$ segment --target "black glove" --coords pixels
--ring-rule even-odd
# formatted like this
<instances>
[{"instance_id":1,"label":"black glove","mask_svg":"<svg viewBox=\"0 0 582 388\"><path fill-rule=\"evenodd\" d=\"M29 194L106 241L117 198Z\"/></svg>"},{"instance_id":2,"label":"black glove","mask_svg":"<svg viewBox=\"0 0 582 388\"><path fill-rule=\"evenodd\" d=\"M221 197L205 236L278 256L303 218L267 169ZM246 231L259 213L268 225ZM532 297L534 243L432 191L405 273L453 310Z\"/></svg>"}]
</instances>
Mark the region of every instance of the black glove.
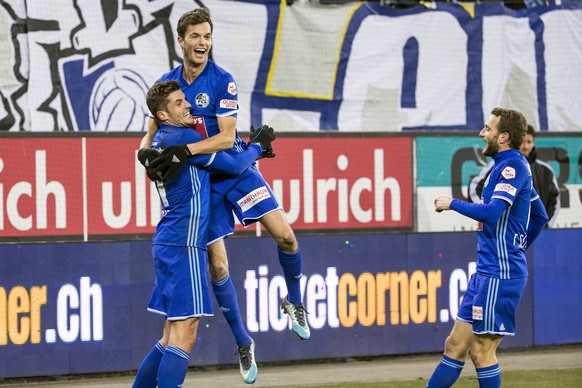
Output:
<instances>
[{"instance_id":1,"label":"black glove","mask_svg":"<svg viewBox=\"0 0 582 388\"><path fill-rule=\"evenodd\" d=\"M141 164L145 167L149 167L151 162L160 155L159 151L153 149L141 148L138 152L137 157Z\"/></svg>"},{"instance_id":2,"label":"black glove","mask_svg":"<svg viewBox=\"0 0 582 388\"><path fill-rule=\"evenodd\" d=\"M266 148L268 149L263 150L262 154L256 159L259 160L257 159L267 158L273 158L277 155L275 153L274 155L273 148L271 147Z\"/></svg>"},{"instance_id":3,"label":"black glove","mask_svg":"<svg viewBox=\"0 0 582 388\"><path fill-rule=\"evenodd\" d=\"M267 125L262 125L261 127L255 128L251 125L250 132L250 143L258 143L261 145L263 152L260 158L267 157L274 157L275 155L272 151L271 142L276 139L273 128Z\"/></svg>"},{"instance_id":4,"label":"black glove","mask_svg":"<svg viewBox=\"0 0 582 388\"><path fill-rule=\"evenodd\" d=\"M188 157L193 156L186 145L178 145L174 146L171 146L165 149L157 158L150 162L152 173L156 180L164 180L172 179L182 167L188 158Z\"/></svg>"},{"instance_id":5,"label":"black glove","mask_svg":"<svg viewBox=\"0 0 582 388\"><path fill-rule=\"evenodd\" d=\"M155 176L152 171L151 164L153 160L160 156L160 152L156 150L143 148L138 151L137 157L141 164L146 168L146 172L149 179L153 181L155 180Z\"/></svg>"}]
</instances>

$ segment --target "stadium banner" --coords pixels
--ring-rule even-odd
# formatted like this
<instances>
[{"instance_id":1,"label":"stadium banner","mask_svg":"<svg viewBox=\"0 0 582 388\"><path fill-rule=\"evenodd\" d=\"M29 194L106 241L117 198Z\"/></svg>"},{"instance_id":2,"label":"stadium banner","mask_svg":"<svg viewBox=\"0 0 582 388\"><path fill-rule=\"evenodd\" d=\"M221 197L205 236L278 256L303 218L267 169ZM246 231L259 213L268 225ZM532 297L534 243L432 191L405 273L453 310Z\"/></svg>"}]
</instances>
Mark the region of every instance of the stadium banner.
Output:
<instances>
[{"instance_id":1,"label":"stadium banner","mask_svg":"<svg viewBox=\"0 0 582 388\"><path fill-rule=\"evenodd\" d=\"M212 58L235 77L239 93L239 128L246 129L252 124L268 123L282 131L396 132L413 129L437 130L446 129L470 130L481 126L492 107L502 104L523 111L530 122L541 131L582 131L582 80L577 71L582 65L582 43L578 37L582 18L582 3L574 0L549 1L543 6L512 11L500 2L435 2L404 8L359 1L327 6L313 2L289 2L278 0L225 0L102 2L62 0L56 1L0 1L0 43L2 70L0 74L0 131L144 131L148 114L144 93L161 75L178 65L182 59L175 28L181 13L203 5L209 8L214 22Z\"/></svg>"},{"instance_id":2,"label":"stadium banner","mask_svg":"<svg viewBox=\"0 0 582 388\"><path fill-rule=\"evenodd\" d=\"M4 138L0 150L1 171L0 196L0 241L89 240L147 238L152 234L160 217L160 201L154 184L147 179L144 169L135 157L140 140L135 137L94 137ZM339 230L348 229L413 230L413 164L412 157L413 139L408 136L385 136L381 137L319 137L279 138L275 147L277 158L260 160L260 170L285 209L287 218L295 230ZM257 232L250 227L249 233Z\"/></svg>"},{"instance_id":3,"label":"stadium banner","mask_svg":"<svg viewBox=\"0 0 582 388\"><path fill-rule=\"evenodd\" d=\"M237 291L242 317L248 332L257 344L257 359L261 362L437 352L442 351L445 338L451 329L469 278L475 269L475 232L325 236L299 237L304 259L301 287L312 335L309 341L300 341L289 328L288 318L278 307L287 290L273 241L268 238L230 238L226 240L230 259L230 273ZM144 356L161 336L162 317L146 311L155 276L151 256L151 243L147 241L89 243L0 244L0 378L127 371L136 370ZM576 326L579 320L568 318L580 312L571 305L582 297L579 281L582 271L580 250L555 249L555 241L580 241L582 231L577 230L553 230L543 233L529 255L531 278L518 312L516 336L504 339L502 347L528 347L550 330L543 344L557 344L582 340ZM214 301L215 316L202 319L190 361L197 366L237 364L234 339L217 305ZM539 272L551 266L553 274L563 274L559 286ZM559 310L564 317L549 319L545 313Z\"/></svg>"},{"instance_id":4,"label":"stadium banner","mask_svg":"<svg viewBox=\"0 0 582 388\"><path fill-rule=\"evenodd\" d=\"M434 199L442 194L470 201L468 194L468 186L472 178L479 174L481 168L485 167L492 159L482 155L484 143L475 131L474 137L449 133L441 137L418 136L415 140L416 150L416 204L415 208L417 224L416 231L423 232L476 230L477 222L454 212L438 213L434 212ZM536 140L536 147L538 158L547 162L553 168L560 190L560 207L554 228L582 228L582 137L572 136L550 136L537 135Z\"/></svg>"}]
</instances>

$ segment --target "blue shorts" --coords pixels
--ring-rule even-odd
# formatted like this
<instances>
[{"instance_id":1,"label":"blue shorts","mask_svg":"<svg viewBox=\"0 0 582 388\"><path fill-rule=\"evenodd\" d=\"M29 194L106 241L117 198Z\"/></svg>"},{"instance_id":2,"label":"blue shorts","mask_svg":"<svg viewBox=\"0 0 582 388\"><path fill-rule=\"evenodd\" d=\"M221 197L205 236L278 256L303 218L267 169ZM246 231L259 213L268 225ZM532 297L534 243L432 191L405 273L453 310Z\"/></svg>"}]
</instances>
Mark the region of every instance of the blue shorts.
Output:
<instances>
[{"instance_id":1,"label":"blue shorts","mask_svg":"<svg viewBox=\"0 0 582 388\"><path fill-rule=\"evenodd\" d=\"M211 208L210 223L208 231L208 245L233 233L234 233L234 214L242 225L246 227L252 224L268 213L281 208L270 187L256 168L251 167L238 176L215 176L211 178Z\"/></svg>"},{"instance_id":2,"label":"blue shorts","mask_svg":"<svg viewBox=\"0 0 582 388\"><path fill-rule=\"evenodd\" d=\"M517 308L526 286L527 282L527 277L512 279L501 279L491 278L474 272L470 279L467 291L463 297L456 320L472 323L472 330L474 334L515 335L515 317Z\"/></svg>"},{"instance_id":3,"label":"blue shorts","mask_svg":"<svg viewBox=\"0 0 582 388\"><path fill-rule=\"evenodd\" d=\"M207 251L196 247L171 246L154 244L152 248L156 277L151 297L148 306L148 311L164 315L169 320L182 320L190 317L213 316L213 311L208 282L208 262Z\"/></svg>"}]
</instances>

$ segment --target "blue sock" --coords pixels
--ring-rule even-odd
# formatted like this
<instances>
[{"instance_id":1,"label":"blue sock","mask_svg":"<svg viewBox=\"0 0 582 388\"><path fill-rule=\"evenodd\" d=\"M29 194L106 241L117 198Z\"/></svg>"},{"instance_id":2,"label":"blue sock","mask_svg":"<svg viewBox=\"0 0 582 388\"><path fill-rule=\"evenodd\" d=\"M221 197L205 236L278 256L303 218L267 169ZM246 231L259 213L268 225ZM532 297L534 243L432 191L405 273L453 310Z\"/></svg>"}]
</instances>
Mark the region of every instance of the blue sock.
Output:
<instances>
[{"instance_id":1,"label":"blue sock","mask_svg":"<svg viewBox=\"0 0 582 388\"><path fill-rule=\"evenodd\" d=\"M189 360L189 356L183 349L168 345L165 350L164 356L162 358L158 371L158 384L159 388L174 388L181 387L185 379L188 367Z\"/></svg>"},{"instance_id":2,"label":"blue sock","mask_svg":"<svg viewBox=\"0 0 582 388\"><path fill-rule=\"evenodd\" d=\"M226 277L218 281L211 281L212 287L218 303L234 335L238 347L247 345L251 343L251 339L244 327L240 313L237 296L231 277L228 274Z\"/></svg>"},{"instance_id":3,"label":"blue sock","mask_svg":"<svg viewBox=\"0 0 582 388\"><path fill-rule=\"evenodd\" d=\"M153 388L157 387L157 379L158 369L165 350L163 346L160 342L157 342L155 346L153 347L142 361L136 375L132 388Z\"/></svg>"},{"instance_id":4,"label":"blue sock","mask_svg":"<svg viewBox=\"0 0 582 388\"><path fill-rule=\"evenodd\" d=\"M280 264L283 270L286 284L288 291L288 300L292 303L301 303L302 301L300 287L300 281L302 274L302 254L300 249L293 253L287 253L278 248L278 255Z\"/></svg>"},{"instance_id":5,"label":"blue sock","mask_svg":"<svg viewBox=\"0 0 582 388\"><path fill-rule=\"evenodd\" d=\"M443 355L441 361L435 369L426 387L434 388L449 387L455 383L459 376L464 366L464 362L458 361Z\"/></svg>"},{"instance_id":6,"label":"blue sock","mask_svg":"<svg viewBox=\"0 0 582 388\"><path fill-rule=\"evenodd\" d=\"M501 386L501 379L499 363L494 365L482 368L476 368L476 370L480 388L497 388Z\"/></svg>"}]
</instances>

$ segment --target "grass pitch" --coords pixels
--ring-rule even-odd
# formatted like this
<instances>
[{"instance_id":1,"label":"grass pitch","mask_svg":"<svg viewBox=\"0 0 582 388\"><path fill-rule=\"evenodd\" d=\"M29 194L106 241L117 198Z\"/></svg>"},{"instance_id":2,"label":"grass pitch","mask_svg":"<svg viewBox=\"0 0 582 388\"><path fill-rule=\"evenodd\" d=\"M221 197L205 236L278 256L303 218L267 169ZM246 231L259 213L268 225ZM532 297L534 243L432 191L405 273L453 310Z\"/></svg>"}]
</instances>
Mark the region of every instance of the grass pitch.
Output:
<instances>
[{"instance_id":1,"label":"grass pitch","mask_svg":"<svg viewBox=\"0 0 582 388\"><path fill-rule=\"evenodd\" d=\"M505 388L546 388L550 387L569 388L578 388L582 387L582 368L577 369L562 369L542 370L520 371L512 371L502 372L502 386ZM348 388L411 388L426 387L427 379L418 379L407 381L397 381L357 383L349 382L351 383L311 386L305 386L301 388ZM456 388L471 388L478 387L478 381L476 376L461 376L454 386Z\"/></svg>"}]
</instances>

